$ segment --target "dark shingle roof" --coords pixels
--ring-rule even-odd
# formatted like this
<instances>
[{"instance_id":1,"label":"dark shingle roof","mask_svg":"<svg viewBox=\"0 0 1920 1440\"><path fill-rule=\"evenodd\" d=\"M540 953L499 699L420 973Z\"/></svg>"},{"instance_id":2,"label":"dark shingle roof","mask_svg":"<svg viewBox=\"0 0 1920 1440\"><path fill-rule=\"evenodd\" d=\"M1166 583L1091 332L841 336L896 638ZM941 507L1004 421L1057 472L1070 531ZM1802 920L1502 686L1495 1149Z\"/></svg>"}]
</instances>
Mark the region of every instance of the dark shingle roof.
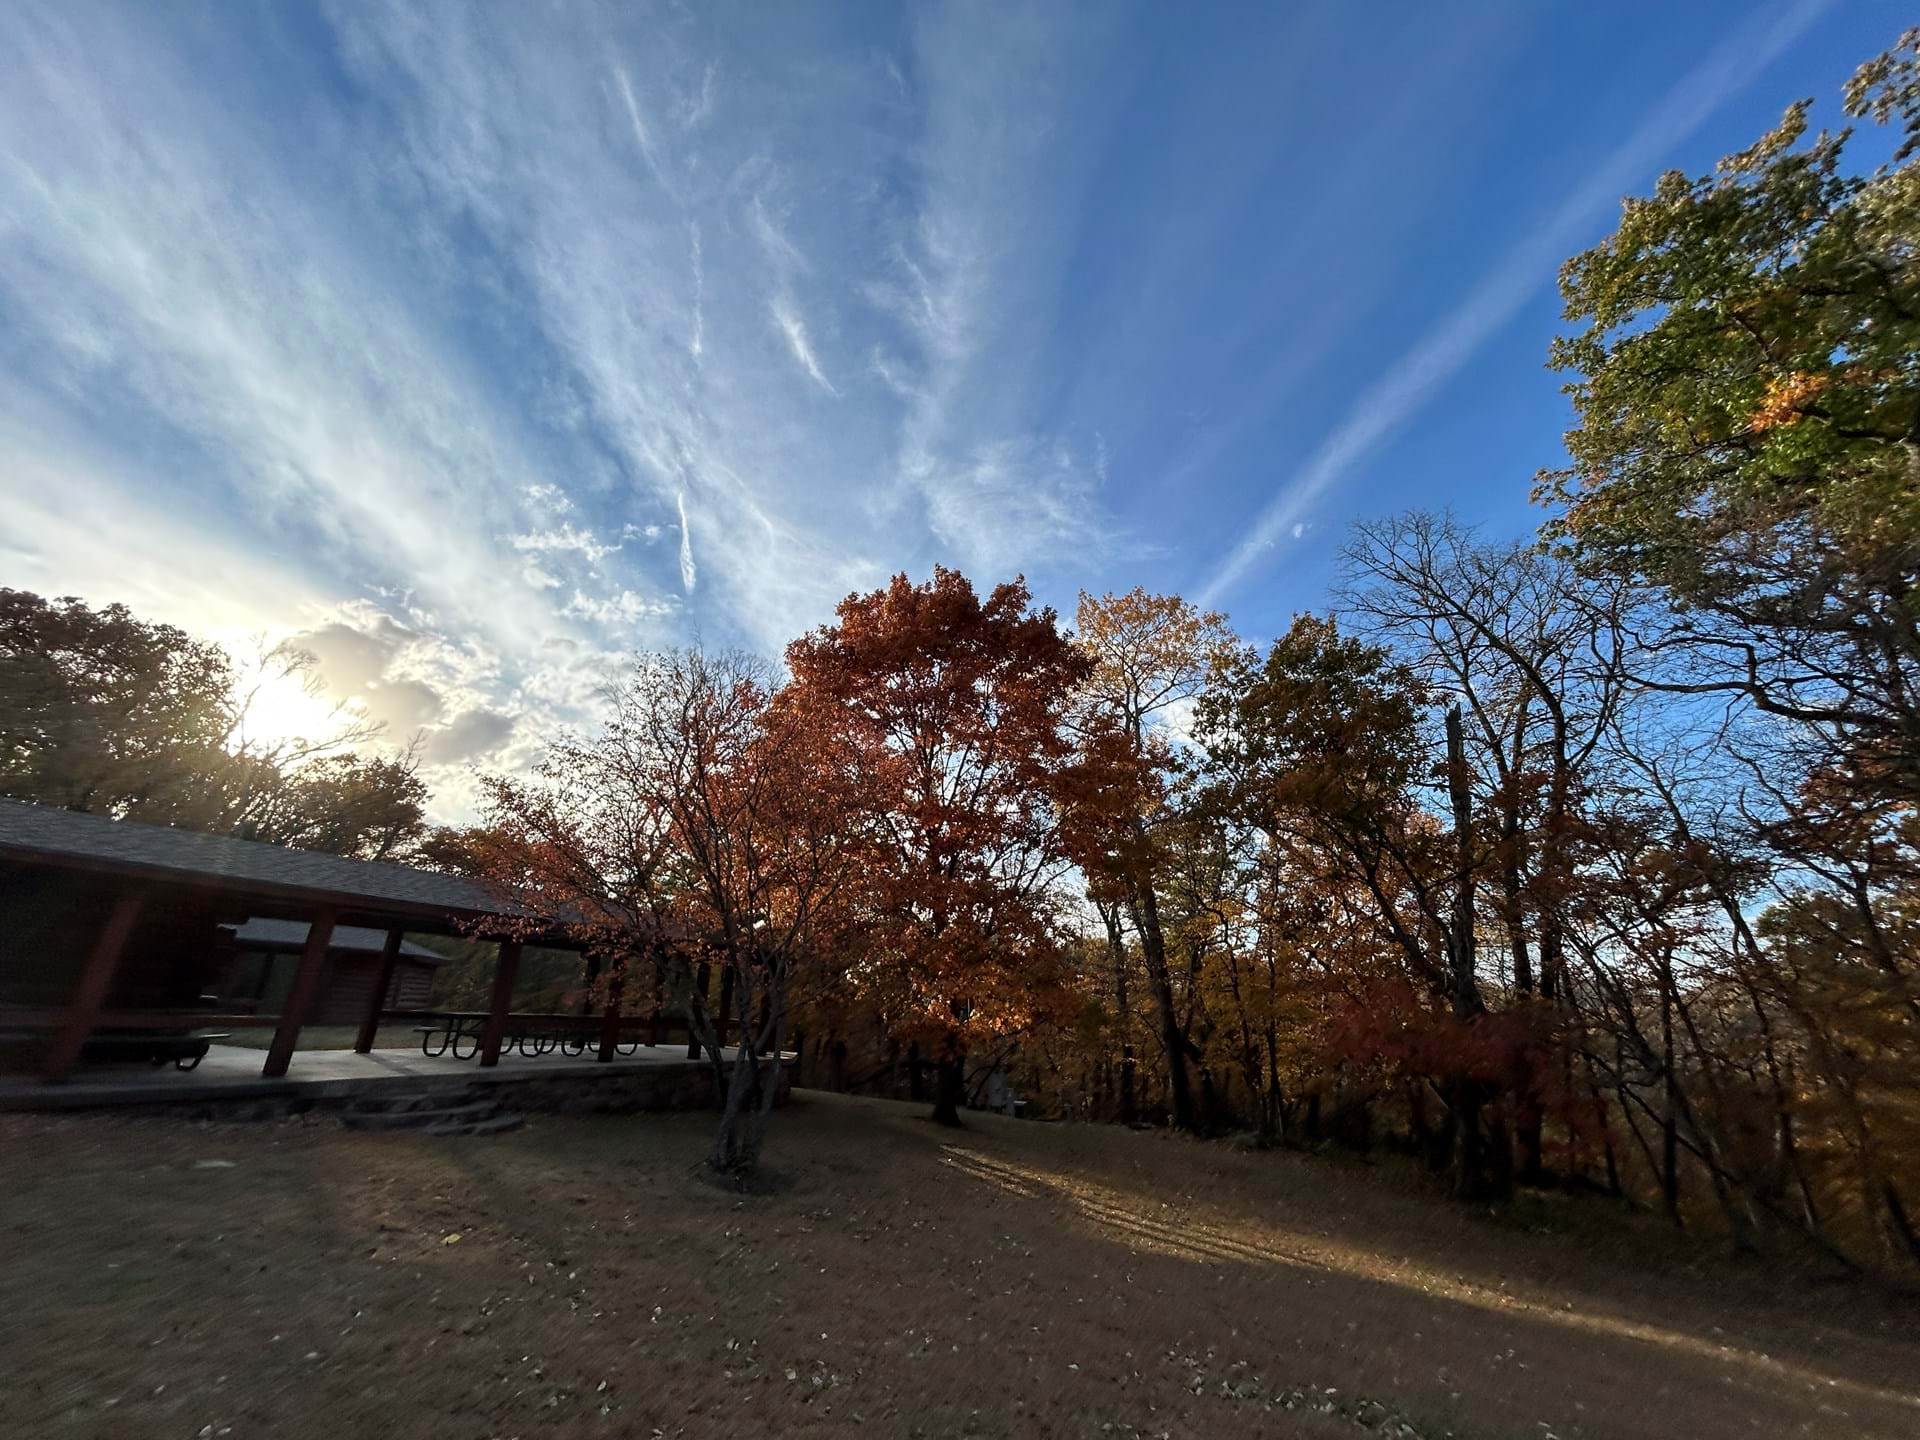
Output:
<instances>
[{"instance_id":1,"label":"dark shingle roof","mask_svg":"<svg viewBox=\"0 0 1920 1440\"><path fill-rule=\"evenodd\" d=\"M510 913L480 881L388 863L364 861L168 827L143 824L9 800L0 800L0 857L141 875L248 895L330 903L357 914L407 916L442 924L458 918Z\"/></svg>"},{"instance_id":2,"label":"dark shingle roof","mask_svg":"<svg viewBox=\"0 0 1920 1440\"><path fill-rule=\"evenodd\" d=\"M234 928L236 941L243 948L257 949L296 950L304 947L310 928L306 922L264 918L252 918ZM387 933L378 929L354 926L336 926L332 932L328 947L330 951L382 953ZM402 940L399 953L404 956L439 963L448 958L435 951L411 941Z\"/></svg>"}]
</instances>

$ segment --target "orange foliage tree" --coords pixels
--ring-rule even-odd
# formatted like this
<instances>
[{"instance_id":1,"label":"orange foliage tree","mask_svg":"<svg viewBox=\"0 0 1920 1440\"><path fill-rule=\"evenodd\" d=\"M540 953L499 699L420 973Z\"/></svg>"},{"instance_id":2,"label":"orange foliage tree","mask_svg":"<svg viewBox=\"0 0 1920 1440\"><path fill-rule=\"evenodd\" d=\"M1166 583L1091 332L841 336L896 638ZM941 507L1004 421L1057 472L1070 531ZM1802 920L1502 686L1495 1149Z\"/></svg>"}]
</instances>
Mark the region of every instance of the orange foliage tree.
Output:
<instances>
[{"instance_id":1,"label":"orange foliage tree","mask_svg":"<svg viewBox=\"0 0 1920 1440\"><path fill-rule=\"evenodd\" d=\"M1054 884L1064 869L1055 796L1072 751L1064 726L1074 691L1087 675L1087 661L1060 632L1053 610L1034 608L1023 580L1000 584L982 599L962 574L937 566L932 579L918 586L899 575L885 588L843 600L836 621L793 642L787 657L792 679L784 700L842 749L859 781L862 833L870 838L859 893L862 953L848 958L848 981L899 1036L931 1044L938 1062L935 1119L957 1125L969 1044L980 1037L1016 1033L1056 994L1059 953Z\"/></svg>"},{"instance_id":2,"label":"orange foliage tree","mask_svg":"<svg viewBox=\"0 0 1920 1440\"><path fill-rule=\"evenodd\" d=\"M1179 966L1171 957L1163 901L1177 850L1193 848L1190 778L1166 722L1194 701L1206 684L1239 656L1239 646L1221 614L1201 611L1178 596L1151 594L1138 587L1122 595L1079 596L1076 643L1090 662L1076 719L1080 749L1067 804L1071 850L1087 876L1090 896L1106 918L1115 964L1117 1018L1122 1028L1124 1107L1130 1119L1132 1068L1119 915L1124 910L1138 939L1166 1064L1173 1122L1183 1130L1202 1128L1192 1095L1190 1065L1205 1060L1189 1029L1197 1010L1183 990Z\"/></svg>"}]
</instances>

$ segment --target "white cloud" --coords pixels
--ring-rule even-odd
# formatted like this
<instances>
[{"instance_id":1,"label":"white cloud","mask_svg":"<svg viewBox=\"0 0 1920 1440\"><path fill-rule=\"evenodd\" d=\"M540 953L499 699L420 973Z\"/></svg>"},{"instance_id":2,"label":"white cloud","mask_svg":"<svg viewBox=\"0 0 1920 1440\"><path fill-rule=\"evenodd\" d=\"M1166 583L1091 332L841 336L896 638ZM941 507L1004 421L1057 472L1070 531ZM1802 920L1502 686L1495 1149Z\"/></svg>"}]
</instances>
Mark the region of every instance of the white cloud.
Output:
<instances>
[{"instance_id":1,"label":"white cloud","mask_svg":"<svg viewBox=\"0 0 1920 1440\"><path fill-rule=\"evenodd\" d=\"M1069 453L1054 447L1039 452L1031 443L1001 442L983 445L956 459L922 453L906 459L906 473L920 485L933 533L972 564L988 567L999 575L1019 568L1033 556L1032 537L1042 536L1067 547L1098 548L1110 542L1101 526L1095 478Z\"/></svg>"},{"instance_id":2,"label":"white cloud","mask_svg":"<svg viewBox=\"0 0 1920 1440\"><path fill-rule=\"evenodd\" d=\"M542 554L560 552L577 552L593 564L621 550L621 542L605 542L585 527L566 523L549 529L518 534L510 537L510 544L521 553Z\"/></svg>"},{"instance_id":3,"label":"white cloud","mask_svg":"<svg viewBox=\"0 0 1920 1440\"><path fill-rule=\"evenodd\" d=\"M692 286L691 327L688 343L689 356L697 367L704 355L705 342L704 299L705 283L703 257L700 226L697 221L689 223Z\"/></svg>"},{"instance_id":4,"label":"white cloud","mask_svg":"<svg viewBox=\"0 0 1920 1440\"><path fill-rule=\"evenodd\" d=\"M122 602L144 617L172 623L242 651L256 635L293 629L324 604L327 591L314 577L208 516L167 504L138 466L101 451L89 436L57 429L41 430L27 422L32 400L0 378L0 489L4 490L5 517L0 533L0 582L50 595L78 594L97 604Z\"/></svg>"},{"instance_id":5,"label":"white cloud","mask_svg":"<svg viewBox=\"0 0 1920 1440\"><path fill-rule=\"evenodd\" d=\"M676 494L679 519L679 545L678 549L679 569L683 590L691 596L696 583L696 571L691 540L691 530L686 508L684 489Z\"/></svg>"},{"instance_id":6,"label":"white cloud","mask_svg":"<svg viewBox=\"0 0 1920 1440\"><path fill-rule=\"evenodd\" d=\"M827 363L812 325L816 300L798 288L813 271L796 236L805 224L838 224L776 200L786 181L764 151L770 135L809 134L794 150L799 162L822 165L827 148L811 132L853 121L854 93L828 89L770 96L761 86L753 114L731 97L688 134L654 120L705 86L710 63L684 34L683 16L564 12L538 23L511 10L480 25L454 14L427 28L400 14L342 6L336 13L350 67L362 82L399 95L401 148L381 158L378 183L397 198L426 194L435 226L482 225L490 249L531 295L523 317L566 370L582 401L582 425L610 469L602 504L656 504L663 519L684 509L701 523L701 615L686 617L712 638L740 638L775 651L798 625L823 618L840 595L880 571L862 552L879 543L864 498L886 449L870 398L831 432L812 419ZM594 54L621 72L601 85L573 81ZM691 527L681 526L682 589L695 577ZM798 326L791 334L768 317L778 300ZM631 159L644 134L651 158L637 171Z\"/></svg>"},{"instance_id":7,"label":"white cloud","mask_svg":"<svg viewBox=\"0 0 1920 1440\"><path fill-rule=\"evenodd\" d=\"M771 212L764 192L756 191L747 203L747 213L752 230L768 258L783 281L797 274L806 274L809 269L806 259L789 236L784 220ZM765 172L771 168L762 160L756 160L747 167L750 171Z\"/></svg>"},{"instance_id":8,"label":"white cloud","mask_svg":"<svg viewBox=\"0 0 1920 1440\"><path fill-rule=\"evenodd\" d=\"M484 708L466 711L445 724L424 733L421 751L422 762L430 766L451 765L481 759L498 751L513 735L515 723L511 716Z\"/></svg>"},{"instance_id":9,"label":"white cloud","mask_svg":"<svg viewBox=\"0 0 1920 1440\"><path fill-rule=\"evenodd\" d=\"M796 361L812 379L830 394L838 396L839 392L823 372L815 354L804 323L788 296L776 296L770 304L770 315L776 327L784 337Z\"/></svg>"},{"instance_id":10,"label":"white cloud","mask_svg":"<svg viewBox=\"0 0 1920 1440\"><path fill-rule=\"evenodd\" d=\"M1546 220L1499 261L1464 301L1372 384L1312 455L1300 473L1269 504L1212 575L1197 597L1202 607L1214 607L1330 487L1421 407L1550 279L1569 248L1578 243L1598 215L1630 188L1646 186L1661 158L1781 54L1833 0L1802 0L1742 26L1679 82L1594 174L1581 183Z\"/></svg>"},{"instance_id":11,"label":"white cloud","mask_svg":"<svg viewBox=\"0 0 1920 1440\"><path fill-rule=\"evenodd\" d=\"M627 115L635 141L648 167L663 185L669 184L669 179L655 146L651 129L642 116L630 77L624 68L616 65L613 69L613 77Z\"/></svg>"},{"instance_id":12,"label":"white cloud","mask_svg":"<svg viewBox=\"0 0 1920 1440\"><path fill-rule=\"evenodd\" d=\"M698 89L685 105L682 115L682 125L688 129L696 129L711 118L715 110L718 66L710 61L704 68Z\"/></svg>"},{"instance_id":13,"label":"white cloud","mask_svg":"<svg viewBox=\"0 0 1920 1440\"><path fill-rule=\"evenodd\" d=\"M337 4L321 13L338 77L264 42L251 13L21 8L9 14L0 60L0 556L8 582L117 600L225 639L394 623L412 637L355 688L432 730L473 712L524 714L503 763L543 729L591 715L609 655L692 631L773 652L845 595L934 554L1009 570L1107 537L1094 460L1029 409L1027 322L1061 274L1063 205L1044 174L1046 144L1003 118L967 141L1032 75L977 84L965 53L943 54L934 16L917 39L916 98L890 56L804 56L816 83L795 86L778 62L713 54L713 30L690 10L436 11ZM893 67L905 102L876 141L872 85ZM1046 243L1012 244L1006 220L1044 198ZM1047 44L1031 75L1058 63L1068 43L1057 21L1019 21ZM272 107L251 84L208 82L276 65Z\"/></svg>"},{"instance_id":14,"label":"white cloud","mask_svg":"<svg viewBox=\"0 0 1920 1440\"><path fill-rule=\"evenodd\" d=\"M503 565L490 533L517 522L534 468L468 362L418 319L378 264L355 250L334 221L211 96L199 78L135 23L86 32L56 12L17 12L9 21L11 60L0 62L0 210L13 218L0 245L0 291L17 323L12 343L31 356L37 380L81 412L96 406L197 451L198 504L253 532L260 548L416 589L509 649L537 644L553 613ZM151 126L122 123L127 112L149 117Z\"/></svg>"},{"instance_id":15,"label":"white cloud","mask_svg":"<svg viewBox=\"0 0 1920 1440\"><path fill-rule=\"evenodd\" d=\"M657 620L674 614L679 608L672 600L643 596L632 590L623 590L607 597L595 599L577 590L565 608L567 613L590 619L605 627L630 627L642 620Z\"/></svg>"},{"instance_id":16,"label":"white cloud","mask_svg":"<svg viewBox=\"0 0 1920 1440\"><path fill-rule=\"evenodd\" d=\"M574 508L571 500L559 486L551 483L540 483L526 486L523 493L534 506L562 515L569 513Z\"/></svg>"},{"instance_id":17,"label":"white cloud","mask_svg":"<svg viewBox=\"0 0 1920 1440\"><path fill-rule=\"evenodd\" d=\"M924 513L942 558L1000 571L1033 566L1068 550L1084 558L1136 549L1118 530L1099 493L1107 460L1103 437L1085 458L1030 407L1043 388L1032 374L1047 341L1052 298L1071 280L1070 238L1082 152L1099 129L1076 116L1106 103L1087 79L1099 72L1105 25L1041 10L1002 15L1004 30L986 47L963 9L922 11L915 33L915 90L897 68L891 76L923 118L914 157L921 193L892 238L881 274L865 288L868 300L900 327L910 349L874 348L870 369L902 405L895 453L899 487L876 498L876 512L891 524L916 507Z\"/></svg>"}]
</instances>

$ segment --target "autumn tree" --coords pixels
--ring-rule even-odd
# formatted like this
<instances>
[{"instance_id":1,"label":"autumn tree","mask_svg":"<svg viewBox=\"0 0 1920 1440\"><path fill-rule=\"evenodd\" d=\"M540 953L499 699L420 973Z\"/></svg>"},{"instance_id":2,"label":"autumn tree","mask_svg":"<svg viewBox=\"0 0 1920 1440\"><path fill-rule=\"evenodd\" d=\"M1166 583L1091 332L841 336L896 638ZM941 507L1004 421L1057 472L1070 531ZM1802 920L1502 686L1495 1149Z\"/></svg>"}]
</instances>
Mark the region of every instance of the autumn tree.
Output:
<instances>
[{"instance_id":1,"label":"autumn tree","mask_svg":"<svg viewBox=\"0 0 1920 1440\"><path fill-rule=\"evenodd\" d=\"M1450 1045L1429 1045L1450 1124L1445 1150L1457 1194L1475 1196L1498 1192L1505 1180L1501 1133L1486 1113L1511 1062L1480 1023L1487 1008L1477 972L1474 879L1482 863L1458 754L1458 710L1448 713L1448 747L1438 755L1425 725L1430 692L1413 670L1381 647L1340 633L1334 622L1302 615L1258 663L1247 663L1200 699L1197 727L1215 772L1214 787L1219 802L1260 830L1272 846L1296 853L1372 899L1371 923L1397 956L1405 982L1445 1014Z\"/></svg>"},{"instance_id":2,"label":"autumn tree","mask_svg":"<svg viewBox=\"0 0 1920 1440\"><path fill-rule=\"evenodd\" d=\"M1634 678L1644 692L1675 697L1677 724L1699 725L1706 702L1717 754L1731 765L1704 802L1726 822L1699 824L1699 804L1654 774L1641 745L1622 752L1667 815L1670 852L1683 857L1724 918L1720 941L1733 963L1704 969L1699 986L1724 978L1743 995L1776 1114L1776 1148L1803 1177L1811 1163L1794 1123L1831 1138L1853 1172L1852 1195L1894 1254L1920 1259L1920 1244L1898 1157L1913 1155L1911 1075L1919 1073L1920 967L1902 922L1916 895L1914 819L1920 791L1920 327L1920 31L1910 31L1845 87L1847 114L1901 127L1889 160L1867 174L1846 165L1853 132L1808 134L1809 101L1792 105L1777 128L1706 176L1664 175L1651 196L1627 202L1618 231L1563 269L1568 318L1585 327L1555 345L1552 363L1569 374L1578 423L1568 437L1571 464L1541 477L1538 495L1558 508L1546 533L1584 572L1635 587L1648 603L1637 612ZM1743 851L1759 856L1758 879L1745 891L1733 879ZM1806 1185L1802 1209L1813 1216L1819 1186Z\"/></svg>"},{"instance_id":3,"label":"autumn tree","mask_svg":"<svg viewBox=\"0 0 1920 1440\"><path fill-rule=\"evenodd\" d=\"M1018 1032L1052 983L1059 935L1053 888L1063 868L1055 795L1071 752L1065 724L1073 693L1087 673L1087 662L1060 632L1054 611L1034 608L1023 580L1000 584L982 599L962 574L937 566L931 580L915 586L902 574L885 588L843 600L834 622L795 641L786 654L792 679L785 699L850 755L863 791L861 819L872 833L860 898L865 922L852 976L897 1033L931 1044L938 1062L934 1118L957 1125L969 1045L983 1037Z\"/></svg>"},{"instance_id":4,"label":"autumn tree","mask_svg":"<svg viewBox=\"0 0 1920 1440\"><path fill-rule=\"evenodd\" d=\"M1567 318L1585 328L1554 343L1551 364L1567 374L1578 422L1567 438L1571 464L1542 475L1537 495L1559 508L1546 530L1585 568L1648 585L1673 605L1661 648L1686 664L1668 683L1734 695L1823 739L1830 763L1866 785L1920 800L1920 309L1920 29L1862 68L1846 89L1846 113L1905 127L1892 160L1866 175L1844 166L1852 131L1807 135L1809 100L1792 105L1777 128L1706 176L1663 175L1652 196L1627 200L1618 231L1562 269Z\"/></svg>"},{"instance_id":5,"label":"autumn tree","mask_svg":"<svg viewBox=\"0 0 1920 1440\"><path fill-rule=\"evenodd\" d=\"M398 755L338 754L317 757L284 772L277 771L260 781L242 831L250 839L369 860L411 858L427 831L425 816L429 789L418 773L417 756L410 751Z\"/></svg>"},{"instance_id":6,"label":"autumn tree","mask_svg":"<svg viewBox=\"0 0 1920 1440\"><path fill-rule=\"evenodd\" d=\"M1199 1128L1190 1069L1204 1058L1190 1031L1195 1009L1179 970L1195 971L1194 962L1170 954L1162 901L1172 850L1183 844L1181 826L1191 809L1194 788L1166 722L1187 712L1206 683L1235 657L1238 645L1221 614L1201 611L1177 596L1151 594L1138 587L1122 595L1079 596L1075 641L1089 663L1076 715L1081 752L1070 790L1068 835L1096 905L1107 905L1109 944L1117 953L1119 912L1123 908L1138 936L1167 1068L1173 1122L1181 1130ZM1132 1080L1130 1044L1123 1036L1123 1094L1130 1097ZM1129 1000L1121 988L1115 1009L1125 1025ZM1115 961L1115 981L1124 988L1126 966Z\"/></svg>"},{"instance_id":7,"label":"autumn tree","mask_svg":"<svg viewBox=\"0 0 1920 1440\"><path fill-rule=\"evenodd\" d=\"M710 1166L735 1175L755 1166L767 1134L797 977L843 952L835 908L864 842L863 819L842 782L852 772L831 750L836 737L813 726L814 715L776 695L771 668L747 655L687 650L644 655L608 693L610 717L598 736L557 742L530 781L496 778L489 783L491 838L478 842L490 879L532 917L565 930L602 963L604 998L615 1006L622 989L655 986L683 1007L714 1073L721 1114ZM710 1009L708 966L721 966L724 1022ZM730 1063L723 1057L721 1035L729 1024L740 1037Z\"/></svg>"},{"instance_id":8,"label":"autumn tree","mask_svg":"<svg viewBox=\"0 0 1920 1440\"><path fill-rule=\"evenodd\" d=\"M1504 934L1512 988L1524 1003L1536 998L1550 1008L1565 998L1565 915L1577 892L1585 840L1584 807L1627 690L1624 602L1617 583L1582 577L1564 560L1526 542L1487 543L1448 518L1416 512L1356 526L1345 553L1342 595L1352 619L1407 660L1434 694L1459 702L1466 778L1477 794L1494 856L1489 881ZM1515 1080L1522 1176L1544 1179L1539 1093L1551 1079L1538 1071L1550 1058L1545 1052L1526 1056Z\"/></svg>"}]
</instances>

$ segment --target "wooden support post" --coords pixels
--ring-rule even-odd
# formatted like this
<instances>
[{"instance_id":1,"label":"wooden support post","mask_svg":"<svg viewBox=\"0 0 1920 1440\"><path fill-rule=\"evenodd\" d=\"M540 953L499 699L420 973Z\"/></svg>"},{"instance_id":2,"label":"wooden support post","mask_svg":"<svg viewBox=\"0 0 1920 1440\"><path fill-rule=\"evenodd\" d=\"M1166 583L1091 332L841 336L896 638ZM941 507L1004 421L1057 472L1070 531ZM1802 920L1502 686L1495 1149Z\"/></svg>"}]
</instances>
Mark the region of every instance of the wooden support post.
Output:
<instances>
[{"instance_id":1,"label":"wooden support post","mask_svg":"<svg viewBox=\"0 0 1920 1440\"><path fill-rule=\"evenodd\" d=\"M735 977L733 966L730 961L723 964L722 968L717 1032L720 1045L724 1048L728 1042L732 1014Z\"/></svg>"},{"instance_id":2,"label":"wooden support post","mask_svg":"<svg viewBox=\"0 0 1920 1440\"><path fill-rule=\"evenodd\" d=\"M124 893L116 900L82 972L61 1030L55 1040L46 1065L45 1077L49 1082L64 1080L74 1066L103 1006L121 962L127 942L145 904L146 891L136 890Z\"/></svg>"},{"instance_id":3,"label":"wooden support post","mask_svg":"<svg viewBox=\"0 0 1920 1440\"><path fill-rule=\"evenodd\" d=\"M495 975L479 1062L482 1067L496 1067L504 1038L515 986L522 945L516 938L500 941Z\"/></svg>"},{"instance_id":4,"label":"wooden support post","mask_svg":"<svg viewBox=\"0 0 1920 1440\"><path fill-rule=\"evenodd\" d=\"M602 1063L610 1062L614 1057L620 1031L621 997L624 969L617 967L608 979L608 1000L602 1019L597 1060Z\"/></svg>"},{"instance_id":5,"label":"wooden support post","mask_svg":"<svg viewBox=\"0 0 1920 1440\"><path fill-rule=\"evenodd\" d=\"M703 962L698 968L694 983L695 991L703 1008L707 1005L710 999L710 965ZM697 1060L701 1058L702 1048L700 1037L692 1019L693 1007L689 1006L689 1039L686 1059Z\"/></svg>"},{"instance_id":6,"label":"wooden support post","mask_svg":"<svg viewBox=\"0 0 1920 1440\"><path fill-rule=\"evenodd\" d=\"M285 1075L307 1013L318 990L327 959L335 922L335 911L330 907L323 907L315 913L293 982L283 1006L262 1073L264 1078L277 1078Z\"/></svg>"},{"instance_id":7,"label":"wooden support post","mask_svg":"<svg viewBox=\"0 0 1920 1440\"><path fill-rule=\"evenodd\" d=\"M404 932L397 927L388 932L378 966L372 995L357 1036L354 1048L357 1053L368 1054L374 1046L381 1014L387 1006L388 993L392 985Z\"/></svg>"},{"instance_id":8,"label":"wooden support post","mask_svg":"<svg viewBox=\"0 0 1920 1440\"><path fill-rule=\"evenodd\" d=\"M585 961L585 984L581 999L580 1014L584 1016L592 1014L593 1000L592 990L602 968L600 956L589 953Z\"/></svg>"}]
</instances>

